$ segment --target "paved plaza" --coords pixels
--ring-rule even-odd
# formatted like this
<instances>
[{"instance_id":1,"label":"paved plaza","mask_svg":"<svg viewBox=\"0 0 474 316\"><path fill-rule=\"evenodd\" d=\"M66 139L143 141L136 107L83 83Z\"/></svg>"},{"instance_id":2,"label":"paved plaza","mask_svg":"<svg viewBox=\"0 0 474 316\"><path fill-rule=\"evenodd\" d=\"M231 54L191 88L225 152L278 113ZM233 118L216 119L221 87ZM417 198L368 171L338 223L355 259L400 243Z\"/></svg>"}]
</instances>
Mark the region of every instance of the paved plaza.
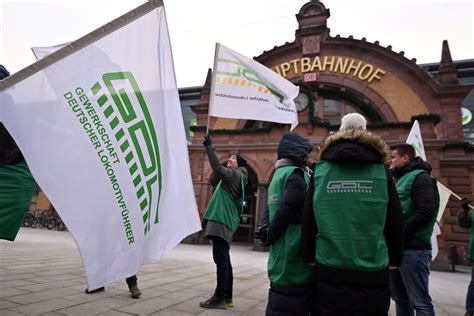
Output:
<instances>
[{"instance_id":1,"label":"paved plaza","mask_svg":"<svg viewBox=\"0 0 474 316\"><path fill-rule=\"evenodd\" d=\"M0 241L0 316L21 315L156 315L173 316L204 315L264 315L268 288L268 280L266 274L267 253L252 251L250 245L232 245L231 254L234 271L234 309L224 311L206 310L199 307L199 302L208 298L213 292L215 285L215 267L212 260L211 247L207 245L192 245L180 244L157 263L145 265L139 273L139 287L143 293L140 299L135 300L130 297L125 281L116 282L106 287L104 292L88 295L83 293L86 287L83 269L78 250L69 233L43 230L22 228L15 242ZM455 273L432 271L430 282L432 295L438 315L463 315L465 295L470 278L469 270L464 269Z\"/></svg>"}]
</instances>

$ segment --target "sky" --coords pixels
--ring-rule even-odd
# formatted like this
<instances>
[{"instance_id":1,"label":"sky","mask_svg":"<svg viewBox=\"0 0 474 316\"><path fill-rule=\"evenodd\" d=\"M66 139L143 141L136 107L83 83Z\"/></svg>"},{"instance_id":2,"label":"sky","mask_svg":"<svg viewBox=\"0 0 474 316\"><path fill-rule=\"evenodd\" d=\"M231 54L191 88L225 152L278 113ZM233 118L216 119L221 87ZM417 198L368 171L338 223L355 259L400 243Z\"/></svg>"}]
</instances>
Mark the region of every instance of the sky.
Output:
<instances>
[{"instance_id":1,"label":"sky","mask_svg":"<svg viewBox=\"0 0 474 316\"><path fill-rule=\"evenodd\" d=\"M295 15L307 1L299 0L164 0L170 33L176 74L179 87L199 86L204 84L208 68L212 68L213 63L215 43L219 42L248 57L258 56L264 51L294 40L297 23ZM322 1L332 14L327 23L333 37L339 34L343 37L353 36L356 40L365 37L370 42L379 41L381 46L391 45L394 52L404 51L407 59L416 58L418 63L440 62L442 41L448 39L453 60L474 59L474 0L328 0ZM143 3L145 0L0 0L0 61L12 74L36 61L30 49L34 46L51 46L71 41L86 34Z\"/></svg>"}]
</instances>

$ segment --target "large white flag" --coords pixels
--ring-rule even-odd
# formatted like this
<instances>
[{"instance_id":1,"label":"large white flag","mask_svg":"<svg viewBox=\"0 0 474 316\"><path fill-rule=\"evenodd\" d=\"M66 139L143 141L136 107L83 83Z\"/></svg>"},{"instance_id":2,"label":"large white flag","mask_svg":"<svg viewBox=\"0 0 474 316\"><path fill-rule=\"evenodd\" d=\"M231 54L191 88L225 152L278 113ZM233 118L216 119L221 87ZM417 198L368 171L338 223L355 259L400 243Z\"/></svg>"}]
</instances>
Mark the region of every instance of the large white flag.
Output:
<instances>
[{"instance_id":1,"label":"large white flag","mask_svg":"<svg viewBox=\"0 0 474 316\"><path fill-rule=\"evenodd\" d=\"M193 190L186 141L173 64L165 13L162 1L152 0L134 10L44 58L0 83L0 117L22 151L35 178L55 207L67 226L78 246L83 260L89 289L94 289L116 280L136 274L143 263L156 261L185 237L201 229Z\"/></svg>"},{"instance_id":2,"label":"large white flag","mask_svg":"<svg viewBox=\"0 0 474 316\"><path fill-rule=\"evenodd\" d=\"M217 43L216 48L209 109L209 115L219 117L257 120L291 124L291 130L299 124L294 100L298 94L299 88L275 72L255 61Z\"/></svg>"}]
</instances>

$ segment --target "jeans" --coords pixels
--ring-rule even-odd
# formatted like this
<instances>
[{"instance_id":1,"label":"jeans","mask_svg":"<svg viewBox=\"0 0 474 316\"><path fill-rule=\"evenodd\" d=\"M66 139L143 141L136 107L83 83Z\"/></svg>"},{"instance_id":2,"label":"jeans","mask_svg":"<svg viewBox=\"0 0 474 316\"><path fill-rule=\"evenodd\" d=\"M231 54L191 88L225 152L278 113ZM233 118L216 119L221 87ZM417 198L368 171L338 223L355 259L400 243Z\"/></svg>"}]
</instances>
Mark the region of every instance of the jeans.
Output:
<instances>
[{"instance_id":1,"label":"jeans","mask_svg":"<svg viewBox=\"0 0 474 316\"><path fill-rule=\"evenodd\" d=\"M390 271L390 279L391 295L396 304L396 316L414 316L416 311L416 316L434 316L435 314L431 298L429 294L429 268L431 260L431 250L404 250L403 262L399 269Z\"/></svg>"},{"instance_id":2,"label":"jeans","mask_svg":"<svg viewBox=\"0 0 474 316\"><path fill-rule=\"evenodd\" d=\"M473 313L474 313L474 262L471 262L471 280L468 288L466 300L466 312Z\"/></svg>"},{"instance_id":3,"label":"jeans","mask_svg":"<svg viewBox=\"0 0 474 316\"><path fill-rule=\"evenodd\" d=\"M223 239L215 236L212 238L213 244L213 258L216 265L217 271L217 286L215 292L216 295L223 298L232 298L233 292L233 275L232 268L229 251L230 247L228 243Z\"/></svg>"}]
</instances>

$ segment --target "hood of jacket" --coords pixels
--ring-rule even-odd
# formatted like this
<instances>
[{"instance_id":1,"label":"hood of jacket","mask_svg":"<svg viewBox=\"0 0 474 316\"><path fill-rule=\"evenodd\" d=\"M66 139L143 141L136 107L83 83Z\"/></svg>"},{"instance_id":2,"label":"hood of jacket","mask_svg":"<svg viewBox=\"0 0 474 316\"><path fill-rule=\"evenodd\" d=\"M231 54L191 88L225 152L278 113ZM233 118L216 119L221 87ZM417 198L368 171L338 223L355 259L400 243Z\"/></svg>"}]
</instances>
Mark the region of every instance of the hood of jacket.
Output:
<instances>
[{"instance_id":1,"label":"hood of jacket","mask_svg":"<svg viewBox=\"0 0 474 316\"><path fill-rule=\"evenodd\" d=\"M350 162L373 163L386 163L390 156L389 148L383 140L377 135L365 130L357 129L343 129L327 137L320 146L319 160L324 160L336 162Z\"/></svg>"},{"instance_id":2,"label":"hood of jacket","mask_svg":"<svg viewBox=\"0 0 474 316\"><path fill-rule=\"evenodd\" d=\"M398 179L402 177L405 174L411 171L416 170L423 170L429 172L427 173L431 173L432 169L432 168L429 163L425 161L421 158L420 157L416 157L415 159L409 162L399 169L395 169L391 170L391 172L394 178Z\"/></svg>"},{"instance_id":3,"label":"hood of jacket","mask_svg":"<svg viewBox=\"0 0 474 316\"><path fill-rule=\"evenodd\" d=\"M282 138L279 143L277 151L278 157L279 160L284 158L289 159L294 162L294 164L299 166L303 164L307 155L312 151L313 145L309 141L297 134L293 133L286 133Z\"/></svg>"}]
</instances>

